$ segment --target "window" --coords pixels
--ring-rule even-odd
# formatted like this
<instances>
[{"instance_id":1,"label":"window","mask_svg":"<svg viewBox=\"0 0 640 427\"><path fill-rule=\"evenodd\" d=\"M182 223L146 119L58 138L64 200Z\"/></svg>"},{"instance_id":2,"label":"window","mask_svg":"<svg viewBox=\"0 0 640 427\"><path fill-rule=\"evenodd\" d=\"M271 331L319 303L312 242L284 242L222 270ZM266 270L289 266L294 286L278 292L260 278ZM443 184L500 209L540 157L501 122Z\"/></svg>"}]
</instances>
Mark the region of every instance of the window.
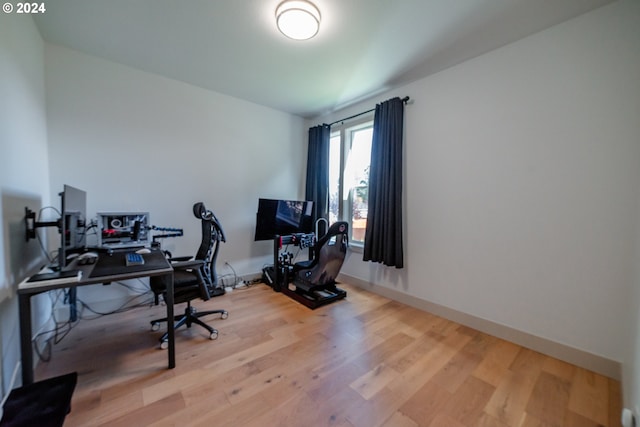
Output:
<instances>
[{"instance_id":1,"label":"window","mask_svg":"<svg viewBox=\"0 0 640 427\"><path fill-rule=\"evenodd\" d=\"M366 122L333 128L330 140L329 175L329 223L339 220L347 221L350 225L350 242L356 246L364 245L364 239L368 209L368 189L371 146L373 131L373 122L369 118Z\"/></svg>"}]
</instances>

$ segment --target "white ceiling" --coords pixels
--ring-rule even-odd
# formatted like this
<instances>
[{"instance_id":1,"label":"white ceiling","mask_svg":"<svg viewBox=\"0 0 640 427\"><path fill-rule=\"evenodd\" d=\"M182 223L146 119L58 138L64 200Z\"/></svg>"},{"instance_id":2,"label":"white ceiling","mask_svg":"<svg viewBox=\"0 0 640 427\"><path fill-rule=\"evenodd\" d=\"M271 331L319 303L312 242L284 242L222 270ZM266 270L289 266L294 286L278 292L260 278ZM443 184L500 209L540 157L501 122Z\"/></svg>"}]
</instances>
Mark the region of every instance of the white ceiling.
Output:
<instances>
[{"instance_id":1,"label":"white ceiling","mask_svg":"<svg viewBox=\"0 0 640 427\"><path fill-rule=\"evenodd\" d=\"M35 22L45 40L119 63L305 117L312 117L338 109L381 92L441 70L611 2L605 0L313 0L323 14L319 35L308 41L293 41L280 34L275 26L275 9L281 0L56 0L46 3L47 11L41 15L34 15Z\"/></svg>"}]
</instances>

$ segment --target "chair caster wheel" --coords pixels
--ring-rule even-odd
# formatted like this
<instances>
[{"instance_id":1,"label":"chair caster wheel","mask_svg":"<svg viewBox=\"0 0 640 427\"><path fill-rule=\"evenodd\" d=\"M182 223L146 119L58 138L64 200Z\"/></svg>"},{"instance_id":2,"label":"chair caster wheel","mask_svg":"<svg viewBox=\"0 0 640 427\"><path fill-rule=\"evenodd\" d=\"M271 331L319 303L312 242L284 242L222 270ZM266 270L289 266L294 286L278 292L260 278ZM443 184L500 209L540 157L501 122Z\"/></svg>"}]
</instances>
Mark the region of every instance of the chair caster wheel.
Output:
<instances>
[{"instance_id":1,"label":"chair caster wheel","mask_svg":"<svg viewBox=\"0 0 640 427\"><path fill-rule=\"evenodd\" d=\"M160 344L160 349L164 350L168 349L169 345L168 341L162 341Z\"/></svg>"},{"instance_id":2,"label":"chair caster wheel","mask_svg":"<svg viewBox=\"0 0 640 427\"><path fill-rule=\"evenodd\" d=\"M229 317L229 313L226 311L224 311L221 315L221 319L227 319Z\"/></svg>"},{"instance_id":3,"label":"chair caster wheel","mask_svg":"<svg viewBox=\"0 0 640 427\"><path fill-rule=\"evenodd\" d=\"M151 331L158 331L160 328L160 323L158 322L152 322L151 325Z\"/></svg>"},{"instance_id":4,"label":"chair caster wheel","mask_svg":"<svg viewBox=\"0 0 640 427\"><path fill-rule=\"evenodd\" d=\"M211 332L210 337L209 335L210 340L216 340L218 337L218 332L217 330L213 330L215 331Z\"/></svg>"}]
</instances>

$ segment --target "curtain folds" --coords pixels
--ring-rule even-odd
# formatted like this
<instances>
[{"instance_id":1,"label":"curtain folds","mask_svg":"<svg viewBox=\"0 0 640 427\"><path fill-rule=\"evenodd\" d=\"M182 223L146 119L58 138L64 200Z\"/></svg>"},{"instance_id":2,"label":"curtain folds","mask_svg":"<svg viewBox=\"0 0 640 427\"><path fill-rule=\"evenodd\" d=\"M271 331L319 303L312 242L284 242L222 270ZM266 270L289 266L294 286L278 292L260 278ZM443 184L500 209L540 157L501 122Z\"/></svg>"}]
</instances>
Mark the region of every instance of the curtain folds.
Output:
<instances>
[{"instance_id":1,"label":"curtain folds","mask_svg":"<svg viewBox=\"0 0 640 427\"><path fill-rule=\"evenodd\" d=\"M370 169L368 211L363 260L376 262L403 269L402 196L403 168L403 126L404 102L399 98L394 98L377 105L375 110Z\"/></svg>"},{"instance_id":2,"label":"curtain folds","mask_svg":"<svg viewBox=\"0 0 640 427\"><path fill-rule=\"evenodd\" d=\"M313 223L320 218L324 218L328 220L329 176L329 157L330 125L324 124L309 128L309 134L305 200L314 202L313 215Z\"/></svg>"}]
</instances>

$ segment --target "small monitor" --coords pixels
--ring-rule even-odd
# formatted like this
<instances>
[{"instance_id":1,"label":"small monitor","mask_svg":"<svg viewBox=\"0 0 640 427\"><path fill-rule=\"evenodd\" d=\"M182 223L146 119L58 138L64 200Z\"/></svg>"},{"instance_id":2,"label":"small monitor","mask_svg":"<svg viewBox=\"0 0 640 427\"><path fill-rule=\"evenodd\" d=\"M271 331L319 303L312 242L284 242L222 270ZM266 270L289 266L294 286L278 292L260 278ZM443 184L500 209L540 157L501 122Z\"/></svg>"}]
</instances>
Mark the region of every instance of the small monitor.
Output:
<instances>
[{"instance_id":1,"label":"small monitor","mask_svg":"<svg viewBox=\"0 0 640 427\"><path fill-rule=\"evenodd\" d=\"M313 202L307 201L265 199L261 198L259 201L256 222L255 241L272 239L277 235L288 235L296 233L310 233L312 230L312 218Z\"/></svg>"},{"instance_id":2,"label":"small monitor","mask_svg":"<svg viewBox=\"0 0 640 427\"><path fill-rule=\"evenodd\" d=\"M114 249L121 248L144 247L151 245L151 229L148 212L103 212L97 214L98 236L98 246Z\"/></svg>"}]
</instances>

